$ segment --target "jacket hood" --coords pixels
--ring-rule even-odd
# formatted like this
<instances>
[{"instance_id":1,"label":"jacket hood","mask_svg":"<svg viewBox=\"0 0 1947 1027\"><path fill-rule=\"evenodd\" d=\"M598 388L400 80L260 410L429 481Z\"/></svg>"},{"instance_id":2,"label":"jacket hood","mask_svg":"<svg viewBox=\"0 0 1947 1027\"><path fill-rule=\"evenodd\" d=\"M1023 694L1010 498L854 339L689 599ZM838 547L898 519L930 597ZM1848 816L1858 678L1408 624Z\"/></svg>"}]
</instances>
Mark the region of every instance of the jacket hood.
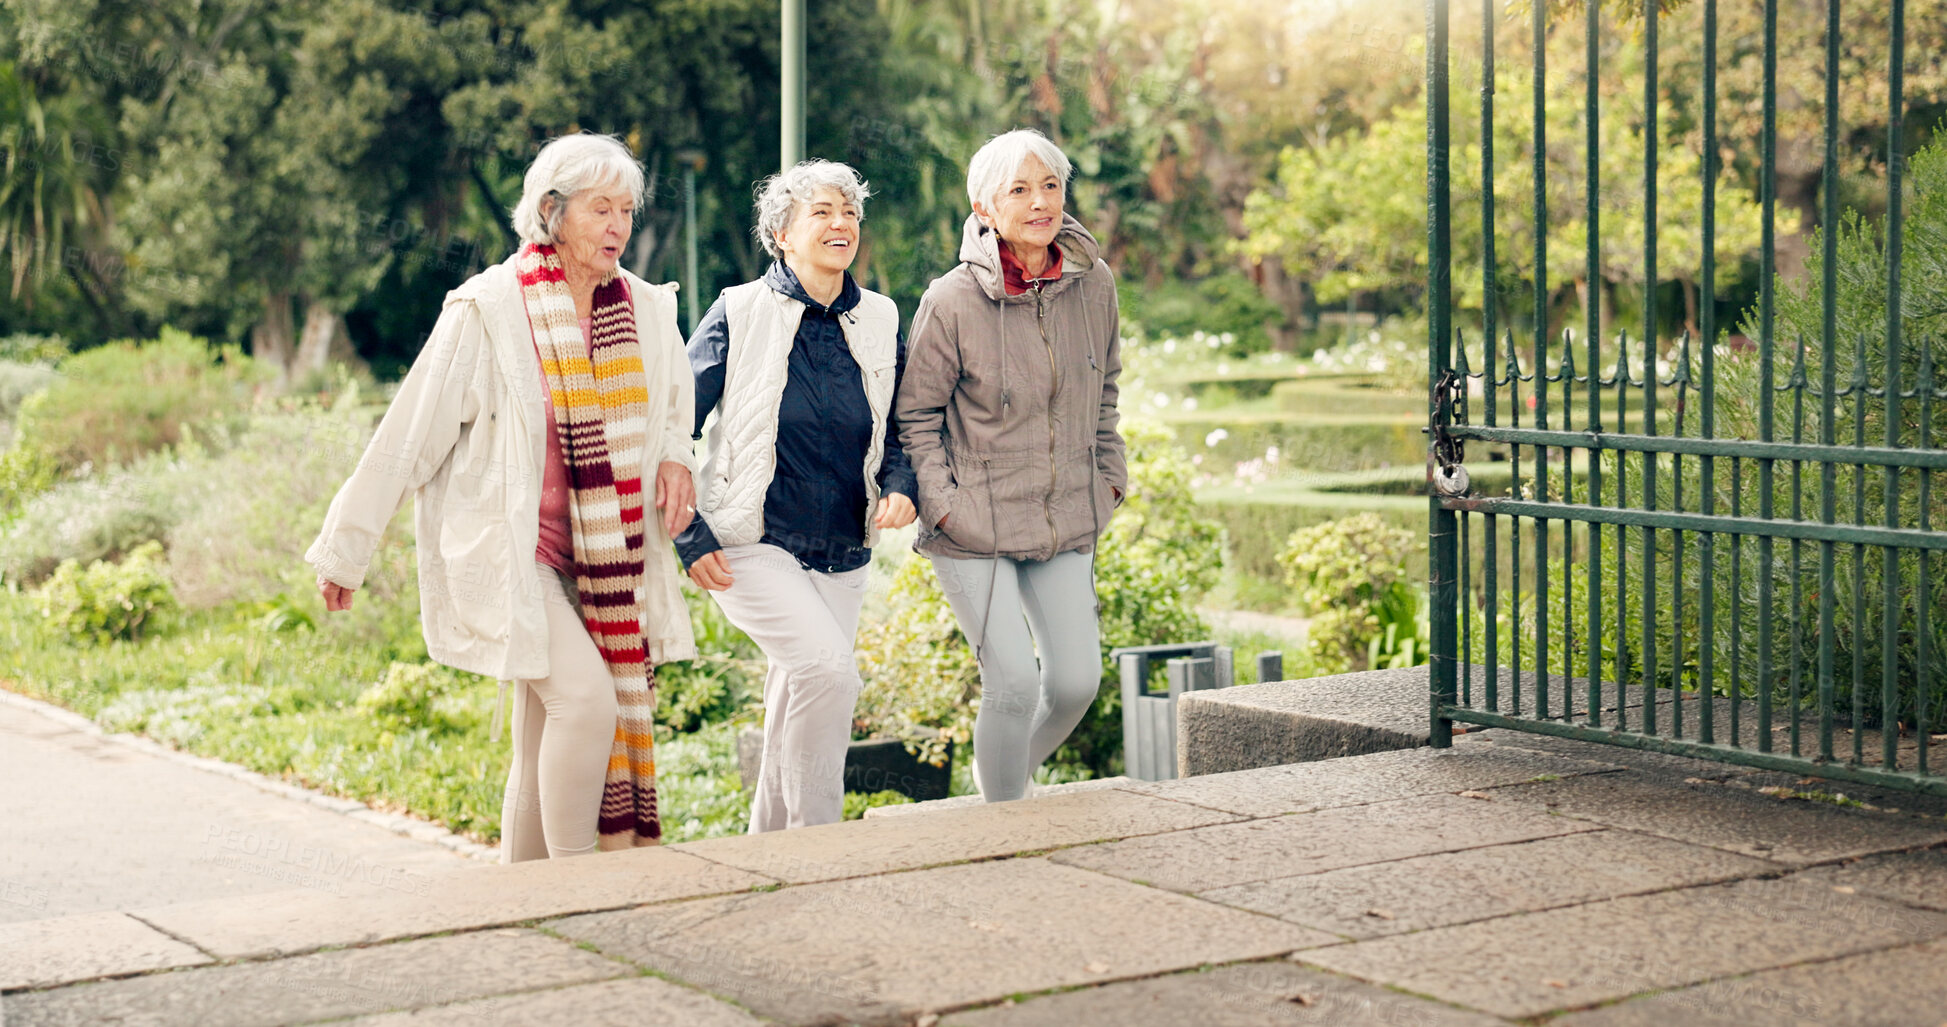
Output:
<instances>
[{"instance_id":1,"label":"jacket hood","mask_svg":"<svg viewBox=\"0 0 1947 1027\"><path fill-rule=\"evenodd\" d=\"M844 282L839 294L828 307L809 296L794 271L782 261L774 261L765 274L764 281L775 291L814 309L837 314L846 312L857 306L861 298L861 289L847 270L844 276Z\"/></svg>"},{"instance_id":2,"label":"jacket hood","mask_svg":"<svg viewBox=\"0 0 1947 1027\"><path fill-rule=\"evenodd\" d=\"M1007 299L999 253L999 237L997 232L981 222L978 215L970 215L965 224L959 259L967 267L988 297L997 300ZM1072 272L1086 272L1094 267L1100 256L1100 245L1082 224L1065 210L1055 241L1063 256L1062 273L1066 275Z\"/></svg>"}]
</instances>

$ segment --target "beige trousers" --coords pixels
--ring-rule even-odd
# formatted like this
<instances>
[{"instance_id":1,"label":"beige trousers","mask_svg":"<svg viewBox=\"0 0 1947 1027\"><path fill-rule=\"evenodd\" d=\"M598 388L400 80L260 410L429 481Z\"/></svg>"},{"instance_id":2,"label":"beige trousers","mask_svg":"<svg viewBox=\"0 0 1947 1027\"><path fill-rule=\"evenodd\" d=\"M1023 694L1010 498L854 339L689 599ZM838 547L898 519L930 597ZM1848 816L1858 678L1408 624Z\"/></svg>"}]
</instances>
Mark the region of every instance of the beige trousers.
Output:
<instances>
[{"instance_id":1,"label":"beige trousers","mask_svg":"<svg viewBox=\"0 0 1947 1027\"><path fill-rule=\"evenodd\" d=\"M548 625L550 675L543 679L514 681L512 728L512 761L503 800L501 858L503 863L593 853L597 848L600 802L616 728L617 708L614 681L583 622L574 584L546 566L539 568Z\"/></svg>"}]
</instances>

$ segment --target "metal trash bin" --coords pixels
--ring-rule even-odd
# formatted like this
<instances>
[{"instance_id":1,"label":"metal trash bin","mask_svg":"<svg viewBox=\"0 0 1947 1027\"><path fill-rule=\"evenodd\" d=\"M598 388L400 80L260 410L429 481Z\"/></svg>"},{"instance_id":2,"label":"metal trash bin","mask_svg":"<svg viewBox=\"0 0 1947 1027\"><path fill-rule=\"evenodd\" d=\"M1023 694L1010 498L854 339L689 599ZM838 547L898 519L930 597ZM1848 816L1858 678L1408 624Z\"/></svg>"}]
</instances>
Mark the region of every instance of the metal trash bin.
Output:
<instances>
[{"instance_id":1,"label":"metal trash bin","mask_svg":"<svg viewBox=\"0 0 1947 1027\"><path fill-rule=\"evenodd\" d=\"M1121 647L1110 653L1118 668L1121 689L1125 774L1145 782L1176 778L1176 699L1184 691L1231 686L1234 680L1231 648L1207 640L1193 643ZM1155 661L1166 661L1166 689L1157 692L1149 687L1149 675Z\"/></svg>"}]
</instances>

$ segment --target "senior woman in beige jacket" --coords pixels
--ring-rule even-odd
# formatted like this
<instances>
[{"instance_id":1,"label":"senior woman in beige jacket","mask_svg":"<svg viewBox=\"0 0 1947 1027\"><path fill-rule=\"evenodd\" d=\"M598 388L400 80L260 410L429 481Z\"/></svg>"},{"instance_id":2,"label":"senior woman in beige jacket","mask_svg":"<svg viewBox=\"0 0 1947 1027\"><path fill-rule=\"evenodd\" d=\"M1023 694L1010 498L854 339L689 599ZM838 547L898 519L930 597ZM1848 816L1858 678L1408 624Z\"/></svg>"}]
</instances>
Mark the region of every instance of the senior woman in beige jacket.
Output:
<instances>
[{"instance_id":1,"label":"senior woman in beige jacket","mask_svg":"<svg viewBox=\"0 0 1947 1027\"><path fill-rule=\"evenodd\" d=\"M1094 546L1126 488L1125 450L1118 425L1119 324L1114 277L1091 234L1063 210L1071 163L1050 140L1025 129L997 136L970 162L968 190L974 213L966 223L958 266L931 284L916 314L907 368L895 405L903 443L918 479L922 530L915 547L931 559L964 634L973 643L981 674L981 702L974 730L976 781L990 803L1025 795L1033 771L1067 738L1097 695L1102 669L1093 569Z\"/></svg>"},{"instance_id":2,"label":"senior woman in beige jacket","mask_svg":"<svg viewBox=\"0 0 1947 1027\"><path fill-rule=\"evenodd\" d=\"M695 649L670 540L692 517L694 457L689 434L693 389L676 323L674 287L649 285L619 267L643 188L642 169L625 145L612 137L584 134L557 139L539 151L512 219L523 244L515 255L455 288L354 473L338 493L309 552L328 610L348 609L383 530L409 494L414 497L423 632L432 659L514 685L513 758L503 803L502 860L508 862L656 843L659 839L651 733L655 663L694 657Z\"/></svg>"}]
</instances>

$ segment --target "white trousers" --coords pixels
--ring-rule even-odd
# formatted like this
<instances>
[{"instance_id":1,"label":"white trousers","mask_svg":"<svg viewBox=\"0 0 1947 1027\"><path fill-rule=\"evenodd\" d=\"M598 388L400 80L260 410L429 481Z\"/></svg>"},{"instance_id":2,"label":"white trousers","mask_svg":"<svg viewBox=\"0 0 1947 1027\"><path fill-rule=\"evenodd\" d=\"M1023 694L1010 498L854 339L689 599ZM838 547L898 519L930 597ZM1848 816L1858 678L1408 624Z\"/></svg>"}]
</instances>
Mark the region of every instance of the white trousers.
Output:
<instances>
[{"instance_id":1,"label":"white trousers","mask_svg":"<svg viewBox=\"0 0 1947 1027\"><path fill-rule=\"evenodd\" d=\"M711 593L729 620L757 643L769 660L764 689L765 724L762 764L752 805L749 830L752 834L839 821L842 815L844 762L861 681L854 658L854 642L868 578L867 567L835 574L806 570L787 550L759 542L723 549L734 583L729 589Z\"/></svg>"},{"instance_id":2,"label":"white trousers","mask_svg":"<svg viewBox=\"0 0 1947 1027\"><path fill-rule=\"evenodd\" d=\"M616 729L617 709L614 680L583 622L573 585L550 567L538 568L548 626L550 675L544 679L515 681L512 721L512 761L503 801L501 853L502 863L593 853L597 848L600 802Z\"/></svg>"}]
</instances>

